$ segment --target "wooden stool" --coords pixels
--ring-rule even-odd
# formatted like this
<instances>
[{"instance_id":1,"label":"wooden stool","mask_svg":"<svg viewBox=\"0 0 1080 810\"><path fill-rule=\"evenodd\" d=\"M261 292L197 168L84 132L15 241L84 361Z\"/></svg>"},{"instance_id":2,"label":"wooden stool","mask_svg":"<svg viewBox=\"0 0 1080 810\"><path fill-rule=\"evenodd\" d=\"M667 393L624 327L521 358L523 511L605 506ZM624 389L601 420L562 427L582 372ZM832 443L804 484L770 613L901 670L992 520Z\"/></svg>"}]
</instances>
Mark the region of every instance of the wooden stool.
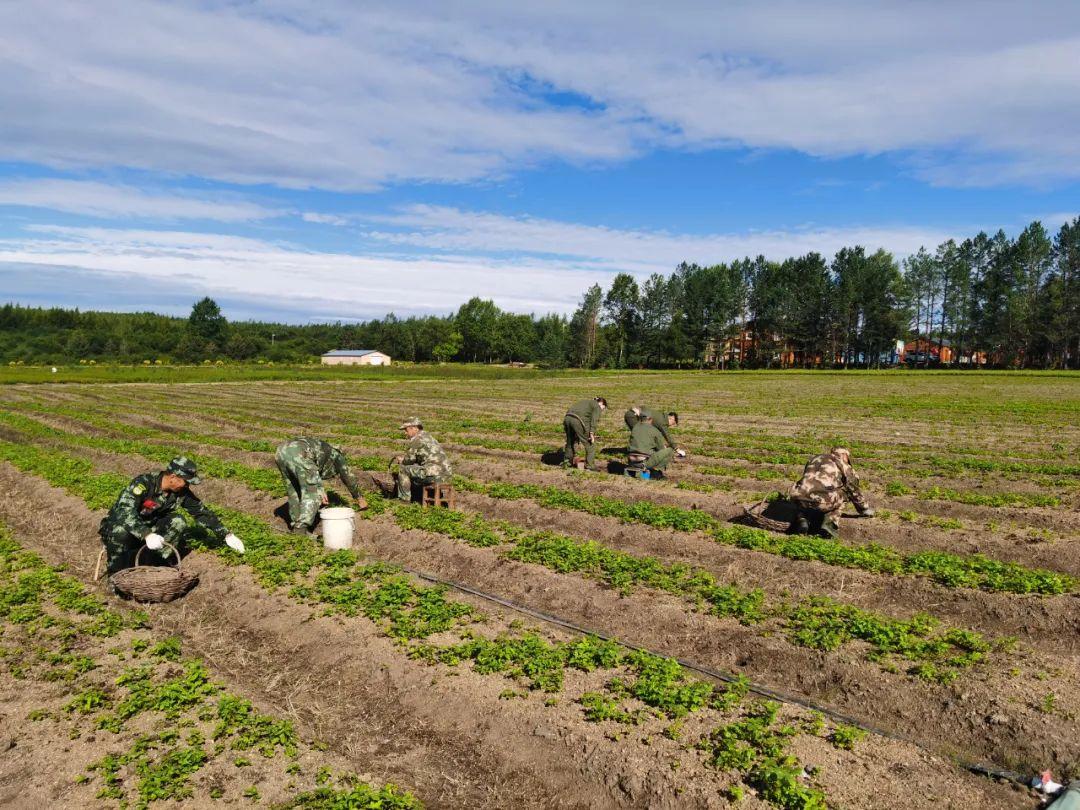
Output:
<instances>
[{"instance_id":1,"label":"wooden stool","mask_svg":"<svg viewBox=\"0 0 1080 810\"><path fill-rule=\"evenodd\" d=\"M422 507L441 507L449 509L455 509L454 500L455 496L453 484L448 483L436 483L423 486Z\"/></svg>"}]
</instances>

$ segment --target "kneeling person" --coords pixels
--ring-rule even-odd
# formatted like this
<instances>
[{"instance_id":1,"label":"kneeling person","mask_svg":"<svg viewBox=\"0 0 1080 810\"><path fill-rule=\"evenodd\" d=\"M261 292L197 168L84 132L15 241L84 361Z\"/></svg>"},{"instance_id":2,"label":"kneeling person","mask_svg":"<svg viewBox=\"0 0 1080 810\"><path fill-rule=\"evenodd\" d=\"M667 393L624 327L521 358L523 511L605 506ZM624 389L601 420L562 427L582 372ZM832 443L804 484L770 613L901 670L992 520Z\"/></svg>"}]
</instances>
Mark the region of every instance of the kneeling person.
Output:
<instances>
[{"instance_id":1,"label":"kneeling person","mask_svg":"<svg viewBox=\"0 0 1080 810\"><path fill-rule=\"evenodd\" d=\"M667 445L674 449L676 445L668 429L678 426L679 422L678 414L674 411L670 411L665 414L662 410L639 405L628 409L624 415L624 420L630 432L640 422L649 419L661 434Z\"/></svg>"},{"instance_id":2,"label":"kneeling person","mask_svg":"<svg viewBox=\"0 0 1080 810\"><path fill-rule=\"evenodd\" d=\"M448 482L452 479L452 469L445 453L438 442L432 435L425 431L419 418L413 417L403 422L401 427L409 441L405 455L396 457L400 470L395 474L397 498L404 501L411 501L413 487Z\"/></svg>"},{"instance_id":3,"label":"kneeling person","mask_svg":"<svg viewBox=\"0 0 1080 810\"><path fill-rule=\"evenodd\" d=\"M202 526L239 553L244 553L243 543L233 534L228 532L220 521L190 489L188 485L200 483L195 464L183 456L172 460L164 471L139 475L133 479L120 495L108 514L102 521L99 530L107 554L107 570L110 575L133 566L136 553L142 545L155 552L151 559L139 561L152 564L164 564L172 553L163 547L167 541L181 556L186 553L185 531L187 524L177 510L179 506Z\"/></svg>"},{"instance_id":4,"label":"kneeling person","mask_svg":"<svg viewBox=\"0 0 1080 810\"><path fill-rule=\"evenodd\" d=\"M837 446L827 453L813 457L805 466L802 478L791 488L790 499L799 508L800 514L793 527L797 534L818 534L835 538L839 536L839 528L835 520L849 498L860 514L870 517L875 513L859 488L859 480L851 464L849 450Z\"/></svg>"},{"instance_id":5,"label":"kneeling person","mask_svg":"<svg viewBox=\"0 0 1080 810\"><path fill-rule=\"evenodd\" d=\"M339 477L360 509L368 507L366 501L360 494L359 485L342 451L323 440L307 437L301 437L285 442L277 448L275 459L287 491L289 524L292 532L298 534L310 534L316 522L320 506L328 505L329 501L322 480Z\"/></svg>"},{"instance_id":6,"label":"kneeling person","mask_svg":"<svg viewBox=\"0 0 1080 810\"><path fill-rule=\"evenodd\" d=\"M662 474L674 456L675 452L666 442L662 433L653 423L652 417L647 417L636 424L632 430L630 436L629 455L646 456L642 464L651 473L658 472Z\"/></svg>"}]
</instances>

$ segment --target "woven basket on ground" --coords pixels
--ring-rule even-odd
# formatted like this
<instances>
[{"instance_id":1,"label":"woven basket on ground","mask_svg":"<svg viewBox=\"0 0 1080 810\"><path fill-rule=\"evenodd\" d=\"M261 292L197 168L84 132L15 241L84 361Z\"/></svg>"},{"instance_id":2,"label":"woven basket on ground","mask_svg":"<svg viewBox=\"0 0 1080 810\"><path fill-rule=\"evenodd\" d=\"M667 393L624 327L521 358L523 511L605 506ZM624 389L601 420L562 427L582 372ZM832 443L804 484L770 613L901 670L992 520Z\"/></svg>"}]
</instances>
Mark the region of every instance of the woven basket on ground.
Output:
<instances>
[{"instance_id":1,"label":"woven basket on ground","mask_svg":"<svg viewBox=\"0 0 1080 810\"><path fill-rule=\"evenodd\" d=\"M788 532L797 515L797 507L789 501L782 499L771 500L765 499L749 507L744 507L744 521L756 527L779 533Z\"/></svg>"},{"instance_id":2,"label":"woven basket on ground","mask_svg":"<svg viewBox=\"0 0 1080 810\"><path fill-rule=\"evenodd\" d=\"M134 566L117 572L110 577L110 582L118 592L140 602L169 602L185 594L199 582L198 575L181 570L179 554L171 544L164 544L172 553L177 562L176 567L139 565L139 560L146 546L142 546L136 554Z\"/></svg>"}]
</instances>

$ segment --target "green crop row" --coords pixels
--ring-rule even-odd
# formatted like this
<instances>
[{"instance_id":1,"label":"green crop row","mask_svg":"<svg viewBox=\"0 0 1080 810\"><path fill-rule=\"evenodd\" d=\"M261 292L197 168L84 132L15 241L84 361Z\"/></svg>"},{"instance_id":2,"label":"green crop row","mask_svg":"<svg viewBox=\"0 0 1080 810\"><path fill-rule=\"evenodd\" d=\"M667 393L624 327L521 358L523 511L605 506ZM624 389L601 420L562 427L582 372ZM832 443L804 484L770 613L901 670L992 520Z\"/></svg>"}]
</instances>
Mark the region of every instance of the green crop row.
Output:
<instances>
[{"instance_id":1,"label":"green crop row","mask_svg":"<svg viewBox=\"0 0 1080 810\"><path fill-rule=\"evenodd\" d=\"M172 638L157 642L145 631L147 617L139 611L116 611L78 582L19 546L6 529L0 525L0 641L0 666L14 678L63 684L69 696L61 710L34 709L28 719L34 722L51 718L71 723L70 738L103 731L116 735L140 732L126 750L112 750L89 767L79 783L100 782L96 799L124 807L145 808L155 803L192 797L194 776L207 765L235 756L231 752L257 751L267 761L282 755L294 761L308 746L301 742L291 722L259 713L249 701L227 692L223 686L212 681L205 665L197 660L183 660L179 639ZM389 785L376 789L347 776L348 789L324 788L323 797L334 798L361 791L373 810L404 810L421 806L411 795ZM111 679L101 673L116 669L116 661L99 657L110 639L127 639L127 645L108 650L120 660L136 660ZM313 795L290 787L292 807L315 807ZM104 748L117 749L114 743L98 734ZM145 733L155 723L162 731Z\"/></svg>"},{"instance_id":2,"label":"green crop row","mask_svg":"<svg viewBox=\"0 0 1080 810\"><path fill-rule=\"evenodd\" d=\"M1012 639L1004 639L992 644L978 633L957 629L941 629L936 619L921 613L906 621L894 619L824 597L808 597L794 603L785 601L769 604L761 590L744 590L734 584L722 585L709 572L681 564L667 564L652 557L640 557L608 549L596 543L541 531L521 537L504 554L507 558L541 565L565 573L582 573L628 593L636 586L652 587L691 600L715 615L733 618L746 625L769 621L778 622L786 637L795 645L830 651L854 639L869 644L867 657L893 670L895 657L912 663L909 672L925 679L946 682L956 679L962 669L984 662L991 649L1004 649Z\"/></svg>"},{"instance_id":3,"label":"green crop row","mask_svg":"<svg viewBox=\"0 0 1080 810\"><path fill-rule=\"evenodd\" d=\"M716 446L721 452L726 448L744 448L752 451L751 460L757 460L763 455L780 452L800 463L833 440L848 445L861 457L873 457L881 454L882 449L892 454L896 448L837 437L793 437L698 431L688 428L684 433L689 437L699 437L700 450L712 449L717 439L724 443ZM431 427L453 434L463 431L479 430L489 433L496 439L524 435L542 437L557 432L556 420L533 421L528 414L522 421L474 416L476 408L460 409L461 416L431 418ZM359 406L373 414L380 428L364 432L371 435L393 436L393 417L383 415L378 402L369 402ZM320 412L321 421L311 425L342 421L336 417L348 418L357 406L346 409L335 409L328 404ZM286 414L311 415L307 405L287 400L283 401L279 397L273 401ZM954 453L996 457L997 451L984 448L956 447ZM228 418L246 420L246 409L230 408L217 408L213 411ZM109 402L131 402L119 388L109 391ZM159 402L170 402L171 393L159 395ZM972 471L990 471L985 465L975 464ZM938 448L927 444L929 453ZM921 460L927 457L921 455L912 457ZM148 396L157 392L151 388Z\"/></svg>"},{"instance_id":4,"label":"green crop row","mask_svg":"<svg viewBox=\"0 0 1080 810\"><path fill-rule=\"evenodd\" d=\"M922 491L917 491L900 481L892 481L887 484L885 490L887 496L896 497L914 494L921 500L943 500L972 505L1000 508L1005 507L1054 507L1061 505L1061 499L1055 496L1024 493L986 493L954 490L935 486Z\"/></svg>"},{"instance_id":5,"label":"green crop row","mask_svg":"<svg viewBox=\"0 0 1080 810\"><path fill-rule=\"evenodd\" d=\"M754 469L736 466L702 466L697 468L697 472L702 475L741 478L750 478L758 480L779 480L787 477L786 472L769 468Z\"/></svg>"},{"instance_id":6,"label":"green crop row","mask_svg":"<svg viewBox=\"0 0 1080 810\"><path fill-rule=\"evenodd\" d=\"M69 444L103 450L114 453L140 455L164 465L181 451L197 463L201 473L210 477L241 480L254 488L279 496L286 494L279 472L275 469L254 467L237 462L222 460L207 455L189 452L187 442L194 442L219 446L230 446L235 443L228 440L207 441L213 437L179 433L171 434L167 443L158 444L141 441L61 432L32 419L13 413L0 413L0 423L7 424L25 435L38 438L57 439ZM385 470L385 461L370 457L354 457L349 460L356 468L366 470ZM248 442L253 446L259 442Z\"/></svg>"},{"instance_id":7,"label":"green crop row","mask_svg":"<svg viewBox=\"0 0 1080 810\"><path fill-rule=\"evenodd\" d=\"M554 690L562 689L562 673L567 669L623 668L637 677L624 687L619 679L612 681L613 696L636 700L669 718L706 708L731 708L732 696L721 697L719 690L686 674L678 663L646 653L631 652L616 644L586 638L571 642L548 642L531 633L486 639L465 630L460 641L434 645L423 640L478 618L468 606L446 598L445 589L420 586L401 574L400 569L384 564L363 564L352 550L327 554L306 538L277 532L263 521L241 512L214 508L231 529L242 534L248 550L243 560L266 588L290 584L289 596L310 604L323 606L327 612L367 616L387 635L403 645L409 655L449 666L469 659L476 671L526 679L535 688ZM116 486L116 476L96 476L86 469L76 480L69 476L79 459L0 441L0 457L88 500L98 501L100 491ZM94 710L112 711L117 701L88 698ZM792 760L786 753L776 761L777 768ZM222 559L241 565L232 555L222 555ZM198 671L184 675L198 682ZM814 803L779 806L815 807ZM200 545L197 531L192 540ZM817 790L806 794L819 798Z\"/></svg>"},{"instance_id":8,"label":"green crop row","mask_svg":"<svg viewBox=\"0 0 1080 810\"><path fill-rule=\"evenodd\" d=\"M783 535L755 528L728 523L703 511L657 504L646 501L629 502L605 496L589 495L555 487L526 484L486 483L458 476L454 481L460 489L508 500L528 499L544 507L576 511L664 529L705 532L720 543L801 560L813 560L832 565L888 574L925 576L947 587L964 587L1014 593L1059 594L1076 590L1077 582L1066 574L989 559L981 555L957 555L944 552L924 552L905 554L878 544L851 546L835 540L802 535Z\"/></svg>"},{"instance_id":9,"label":"green crop row","mask_svg":"<svg viewBox=\"0 0 1080 810\"><path fill-rule=\"evenodd\" d=\"M400 526L444 535L481 547L513 542L505 557L540 564L562 573L583 573L625 591L635 586L655 587L708 605L711 612L750 624L769 618L780 620L788 639L801 646L831 650L855 638L870 643L872 656L891 669L893 655L914 663L916 674L940 681L955 679L959 669L980 662L991 645L971 633L972 644L954 650L948 632L929 635L937 623L928 617L899 621L827 599L765 607L763 593L719 584L708 572L618 552L593 543L548 533L507 533L512 527L452 510L430 510L387 502L374 494L368 501L375 512L391 511ZM261 544L249 549L248 560L260 581L269 586L286 584L335 558L323 558L306 541L274 532ZM94 478L88 463L0 442L0 458L21 462L58 483L102 504L100 488L87 492ZM335 606L360 605L372 586L380 593L381 579L391 575L385 568L355 569L347 573L333 569L320 577L314 586L303 586L296 591L303 598L317 594L319 602ZM788 540L802 544L787 549L788 556L803 559L826 559L841 546L820 538L787 538L767 532L725 525L713 531L746 531L760 543ZM911 556L910 568L918 564L939 579L948 579L949 562L930 552ZM229 527L244 534L261 531L261 522L242 513L229 512ZM980 572L984 580L991 581L999 562L983 560L992 570ZM409 638L410 618L400 630L396 624L392 636ZM116 492L123 480L110 476L106 481ZM713 519L701 512L689 512L696 517ZM357 570L368 574L357 579ZM339 557L344 565L351 557ZM870 568L869 560L860 567Z\"/></svg>"},{"instance_id":10,"label":"green crop row","mask_svg":"<svg viewBox=\"0 0 1080 810\"><path fill-rule=\"evenodd\" d=\"M181 444L189 442L254 451L272 451L273 444L266 440L225 439L212 435L180 431L169 434L165 445L132 444L126 440L79 436L84 445L119 452L136 452L158 458L178 450ZM933 487L918 494L922 500L944 500L974 505L997 507L1057 506L1062 502L1057 496L1021 493L985 493ZM708 475L721 475L762 480L775 480L784 477L784 472L772 469L746 470L735 467L703 467L699 471ZM994 462L983 460L951 460L932 457L933 461L979 469L1034 469L1037 465L1026 465L1013 462ZM512 442L464 437L461 441L466 446L537 451L544 448ZM21 431L47 435L50 429L25 417L10 413L0 415L0 419ZM92 417L73 409L53 409L65 411L72 417L106 430L114 429L116 424L103 417ZM383 470L384 464L381 458L366 456L352 459L354 466L370 471ZM351 425L338 430L347 435L383 435L380 431L363 426ZM900 482L892 482L885 488L888 495L910 494L914 491ZM1074 465L1044 465L1044 471L1068 474L1079 468ZM734 456L756 461L780 462L784 459L742 453ZM24 409L47 411L44 407L20 403ZM935 474L936 469L917 469L916 473ZM776 446L790 448L790 444L777 441ZM263 475L273 479L273 470L268 470Z\"/></svg>"}]
</instances>

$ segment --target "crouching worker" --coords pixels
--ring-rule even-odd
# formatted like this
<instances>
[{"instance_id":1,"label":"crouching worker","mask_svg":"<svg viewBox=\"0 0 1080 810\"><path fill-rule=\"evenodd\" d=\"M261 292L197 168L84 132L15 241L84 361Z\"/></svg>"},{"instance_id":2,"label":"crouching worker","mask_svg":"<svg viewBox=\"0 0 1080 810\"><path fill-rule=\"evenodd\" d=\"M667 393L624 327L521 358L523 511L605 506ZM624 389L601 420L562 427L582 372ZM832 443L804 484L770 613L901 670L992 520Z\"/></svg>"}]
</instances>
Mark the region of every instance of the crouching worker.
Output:
<instances>
[{"instance_id":1,"label":"crouching worker","mask_svg":"<svg viewBox=\"0 0 1080 810\"><path fill-rule=\"evenodd\" d=\"M861 515L870 517L875 513L859 489L859 480L851 464L849 450L838 447L827 453L816 456L806 464L802 477L792 488L789 499L799 508L799 514L791 529L797 534L818 534L835 538L839 537L839 528L835 519L843 508L847 500L851 501Z\"/></svg>"},{"instance_id":2,"label":"crouching worker","mask_svg":"<svg viewBox=\"0 0 1080 810\"><path fill-rule=\"evenodd\" d=\"M164 471L139 475L123 490L108 514L102 521L99 530L106 551L108 575L133 566L137 552L143 544L155 554L140 557L140 564L167 565L172 552L164 547L166 541L182 556L187 553L185 535L187 524L176 508L181 508L217 538L239 553L244 553L244 545L236 535L229 533L220 521L190 489L190 485L200 483L195 464L184 456L172 459Z\"/></svg>"},{"instance_id":3,"label":"crouching worker","mask_svg":"<svg viewBox=\"0 0 1080 810\"><path fill-rule=\"evenodd\" d=\"M632 432L635 426L640 422L650 420L656 429L660 432L667 446L674 450L676 455L685 458L686 452L677 446L669 430L679 425L678 413L674 411L665 412L639 405L627 410L623 416L628 429Z\"/></svg>"},{"instance_id":4,"label":"crouching worker","mask_svg":"<svg viewBox=\"0 0 1080 810\"><path fill-rule=\"evenodd\" d=\"M631 432L628 456L631 468L648 469L651 477L663 477L663 473L675 454L675 450L670 447L659 429L654 425L652 416L638 420Z\"/></svg>"},{"instance_id":5,"label":"crouching worker","mask_svg":"<svg viewBox=\"0 0 1080 810\"><path fill-rule=\"evenodd\" d=\"M447 457L438 441L424 429L419 417L410 417L400 426L409 442L406 453L394 459L400 467L395 474L395 483L397 498L404 501L411 501L413 488L438 483L447 483L451 481L453 473Z\"/></svg>"},{"instance_id":6,"label":"crouching worker","mask_svg":"<svg viewBox=\"0 0 1080 810\"><path fill-rule=\"evenodd\" d=\"M322 480L339 477L360 509L367 508L366 500L361 496L358 483L348 464L346 457L340 449L323 440L307 437L300 437L281 444L276 451L275 460L284 483L288 499L288 519L291 533L310 535L317 520L320 507L330 504Z\"/></svg>"}]
</instances>

